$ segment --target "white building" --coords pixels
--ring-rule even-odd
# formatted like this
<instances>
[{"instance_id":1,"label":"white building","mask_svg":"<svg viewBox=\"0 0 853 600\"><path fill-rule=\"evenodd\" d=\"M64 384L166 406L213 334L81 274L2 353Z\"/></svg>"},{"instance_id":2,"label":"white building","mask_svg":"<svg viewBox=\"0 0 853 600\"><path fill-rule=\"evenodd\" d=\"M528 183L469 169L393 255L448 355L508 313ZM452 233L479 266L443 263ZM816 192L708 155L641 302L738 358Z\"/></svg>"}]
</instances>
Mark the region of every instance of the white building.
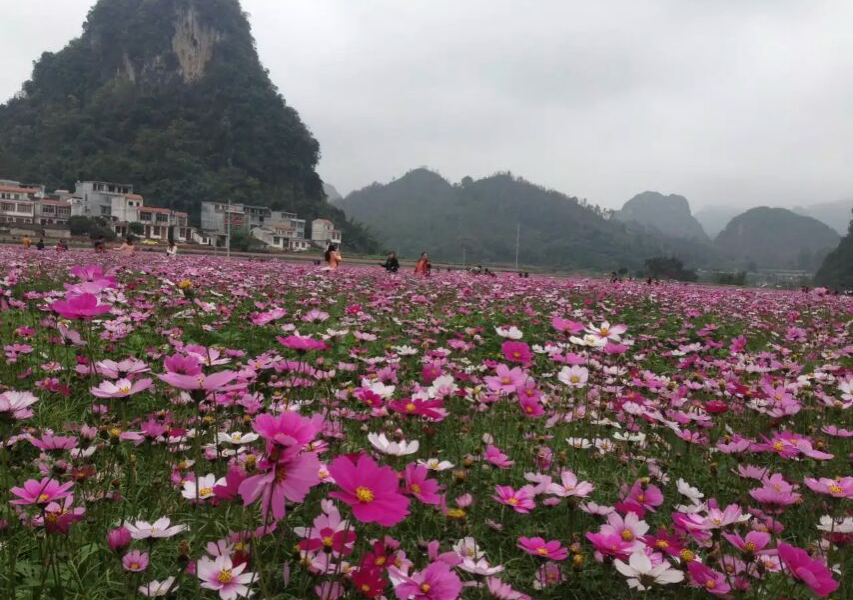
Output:
<instances>
[{"instance_id":1,"label":"white building","mask_svg":"<svg viewBox=\"0 0 853 600\"><path fill-rule=\"evenodd\" d=\"M341 232L335 229L334 224L330 221L326 219L316 219L312 222L311 241L323 245L327 245L330 243L341 245Z\"/></svg>"},{"instance_id":2,"label":"white building","mask_svg":"<svg viewBox=\"0 0 853 600\"><path fill-rule=\"evenodd\" d=\"M129 208L137 208L142 206L142 197L133 194L133 185L104 182L87 181L85 182L77 182L75 186L75 193L72 199L72 216L98 217L111 218L113 211L113 199L119 199L117 207L121 212L126 206L123 202L131 202L138 205Z\"/></svg>"},{"instance_id":3,"label":"white building","mask_svg":"<svg viewBox=\"0 0 853 600\"><path fill-rule=\"evenodd\" d=\"M19 182L8 180L0 180L0 223L10 223L33 224L35 216L35 201L40 192L38 188L22 186Z\"/></svg>"}]
</instances>

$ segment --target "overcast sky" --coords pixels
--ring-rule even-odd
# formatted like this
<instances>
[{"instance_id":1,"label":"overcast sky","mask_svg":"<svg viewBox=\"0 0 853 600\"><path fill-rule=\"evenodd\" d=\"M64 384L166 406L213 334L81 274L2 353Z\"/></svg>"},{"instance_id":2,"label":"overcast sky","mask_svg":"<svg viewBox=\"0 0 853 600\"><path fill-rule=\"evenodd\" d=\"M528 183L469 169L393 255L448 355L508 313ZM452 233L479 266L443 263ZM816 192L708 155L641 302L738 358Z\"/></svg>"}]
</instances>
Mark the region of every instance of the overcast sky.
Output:
<instances>
[{"instance_id":1,"label":"overcast sky","mask_svg":"<svg viewBox=\"0 0 853 600\"><path fill-rule=\"evenodd\" d=\"M853 0L242 0L249 13L260 56L288 103L296 107L322 147L321 176L344 193L376 181L387 181L414 167L429 166L452 180L504 170L604 206L618 207L634 194L648 189L686 195L694 208L712 204L789 205L853 198ZM3 18L0 24L0 98L9 98L29 75L32 61L44 50L57 50L78 34L92 0L0 0Z\"/></svg>"}]
</instances>

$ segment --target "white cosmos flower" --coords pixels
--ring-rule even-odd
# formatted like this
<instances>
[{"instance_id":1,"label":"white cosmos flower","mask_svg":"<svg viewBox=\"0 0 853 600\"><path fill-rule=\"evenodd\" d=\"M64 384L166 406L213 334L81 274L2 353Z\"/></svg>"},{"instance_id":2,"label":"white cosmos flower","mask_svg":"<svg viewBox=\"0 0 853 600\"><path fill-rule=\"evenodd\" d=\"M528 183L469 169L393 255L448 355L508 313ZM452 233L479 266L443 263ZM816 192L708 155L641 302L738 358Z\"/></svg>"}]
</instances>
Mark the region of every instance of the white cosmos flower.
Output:
<instances>
[{"instance_id":1,"label":"white cosmos flower","mask_svg":"<svg viewBox=\"0 0 853 600\"><path fill-rule=\"evenodd\" d=\"M485 556L485 552L482 551L473 537L466 537L459 540L452 546L454 551L461 557L478 560Z\"/></svg>"},{"instance_id":2,"label":"white cosmos flower","mask_svg":"<svg viewBox=\"0 0 853 600\"><path fill-rule=\"evenodd\" d=\"M364 378L362 382L362 387L376 394L386 400L391 398L396 388L392 385L386 385L379 381L372 381Z\"/></svg>"},{"instance_id":3,"label":"white cosmos flower","mask_svg":"<svg viewBox=\"0 0 853 600\"><path fill-rule=\"evenodd\" d=\"M169 517L163 517L152 523L144 521L137 521L133 523L126 522L122 525L130 532L133 539L139 540L151 538L158 538L156 539L169 538L188 529L186 525L178 525L172 526Z\"/></svg>"},{"instance_id":4,"label":"white cosmos flower","mask_svg":"<svg viewBox=\"0 0 853 600\"><path fill-rule=\"evenodd\" d=\"M161 582L153 579L152 581L139 587L138 590L140 594L146 597L161 597L167 594L174 583L175 577L168 577ZM173 590L177 590L179 586L175 586Z\"/></svg>"},{"instance_id":5,"label":"white cosmos flower","mask_svg":"<svg viewBox=\"0 0 853 600\"><path fill-rule=\"evenodd\" d=\"M677 583L683 580L684 574L680 571L672 568L670 562L664 561L653 567L651 561L643 551L632 553L627 564L619 559L614 561L614 565L619 572L629 578L627 582L630 588L644 591L654 584L662 584Z\"/></svg>"},{"instance_id":6,"label":"white cosmos flower","mask_svg":"<svg viewBox=\"0 0 853 600\"><path fill-rule=\"evenodd\" d=\"M521 339L523 337L523 333L517 327L513 326L507 327L495 327L495 330L498 335L505 338L515 340Z\"/></svg>"},{"instance_id":7,"label":"white cosmos flower","mask_svg":"<svg viewBox=\"0 0 853 600\"><path fill-rule=\"evenodd\" d=\"M853 400L853 379L849 379L839 382L838 388L842 393L842 400Z\"/></svg>"},{"instance_id":8,"label":"white cosmos flower","mask_svg":"<svg viewBox=\"0 0 853 600\"><path fill-rule=\"evenodd\" d=\"M442 461L436 458L431 458L427 460L418 460L417 463L422 466L424 466L428 469L432 471L442 471L450 469L456 465L448 461Z\"/></svg>"},{"instance_id":9,"label":"white cosmos flower","mask_svg":"<svg viewBox=\"0 0 853 600\"><path fill-rule=\"evenodd\" d=\"M409 442L404 441L398 442L390 442L384 434L369 433L367 437L371 444L379 451L387 455L400 456L413 454L419 450L419 442L416 440Z\"/></svg>"},{"instance_id":10,"label":"white cosmos flower","mask_svg":"<svg viewBox=\"0 0 853 600\"><path fill-rule=\"evenodd\" d=\"M823 515L820 519L816 529L827 532L840 533L853 533L853 517L845 517L838 519L834 519L829 515Z\"/></svg>"},{"instance_id":11,"label":"white cosmos flower","mask_svg":"<svg viewBox=\"0 0 853 600\"><path fill-rule=\"evenodd\" d=\"M567 385L574 388L580 388L585 387L589 376L589 372L587 368L576 365L571 366L566 366L561 369L557 376L558 380Z\"/></svg>"},{"instance_id":12,"label":"white cosmos flower","mask_svg":"<svg viewBox=\"0 0 853 600\"><path fill-rule=\"evenodd\" d=\"M690 486L687 482L680 478L677 481L677 488L680 493L690 499L695 504L699 502L704 496L698 489Z\"/></svg>"},{"instance_id":13,"label":"white cosmos flower","mask_svg":"<svg viewBox=\"0 0 853 600\"><path fill-rule=\"evenodd\" d=\"M236 432L226 433L228 432L218 432L218 440L220 443L241 444L247 444L259 439L259 434L252 432L246 433Z\"/></svg>"},{"instance_id":14,"label":"white cosmos flower","mask_svg":"<svg viewBox=\"0 0 853 600\"><path fill-rule=\"evenodd\" d=\"M476 561L465 556L462 563L458 565L458 568L475 575L480 576L490 576L501 572L505 569L503 566L491 567L486 558L481 558Z\"/></svg>"},{"instance_id":15,"label":"white cosmos flower","mask_svg":"<svg viewBox=\"0 0 853 600\"><path fill-rule=\"evenodd\" d=\"M197 481L185 481L183 484L182 496L187 499L191 500L196 499L205 500L214 496L214 487L218 485L225 485L225 478L217 480L215 474L209 474L197 478Z\"/></svg>"},{"instance_id":16,"label":"white cosmos flower","mask_svg":"<svg viewBox=\"0 0 853 600\"><path fill-rule=\"evenodd\" d=\"M420 352L417 349L406 345L402 345L398 346L391 347L393 351L400 356L411 356L416 355Z\"/></svg>"},{"instance_id":17,"label":"white cosmos flower","mask_svg":"<svg viewBox=\"0 0 853 600\"><path fill-rule=\"evenodd\" d=\"M596 348L604 348L607 344L607 339L590 334L586 334L582 338L575 336L570 336L570 342L576 345L585 346Z\"/></svg>"},{"instance_id":18,"label":"white cosmos flower","mask_svg":"<svg viewBox=\"0 0 853 600\"><path fill-rule=\"evenodd\" d=\"M578 449L586 449L591 448L592 444L589 439L584 438L580 438L572 437L566 439L567 443L573 448Z\"/></svg>"}]
</instances>

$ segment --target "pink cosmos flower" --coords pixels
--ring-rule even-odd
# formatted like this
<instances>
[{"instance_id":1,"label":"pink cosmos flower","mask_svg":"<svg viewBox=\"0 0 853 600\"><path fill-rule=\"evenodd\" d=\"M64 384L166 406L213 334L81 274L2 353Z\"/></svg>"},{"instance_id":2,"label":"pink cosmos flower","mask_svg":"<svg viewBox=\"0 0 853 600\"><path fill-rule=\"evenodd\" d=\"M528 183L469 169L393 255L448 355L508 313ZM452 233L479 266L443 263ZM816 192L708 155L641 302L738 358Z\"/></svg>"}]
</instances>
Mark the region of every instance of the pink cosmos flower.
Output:
<instances>
[{"instance_id":1,"label":"pink cosmos flower","mask_svg":"<svg viewBox=\"0 0 853 600\"><path fill-rule=\"evenodd\" d=\"M853 498L853 477L823 478L817 479L806 477L804 482L812 491L838 498Z\"/></svg>"},{"instance_id":2,"label":"pink cosmos flower","mask_svg":"<svg viewBox=\"0 0 853 600\"><path fill-rule=\"evenodd\" d=\"M126 571L135 572L140 572L145 570L149 563L149 557L148 553L137 550L133 550L125 554L122 560L122 566Z\"/></svg>"},{"instance_id":3,"label":"pink cosmos flower","mask_svg":"<svg viewBox=\"0 0 853 600\"><path fill-rule=\"evenodd\" d=\"M507 340L502 345L501 350L506 360L524 365L529 365L533 357L533 355L529 346L524 342L512 341Z\"/></svg>"},{"instance_id":4,"label":"pink cosmos flower","mask_svg":"<svg viewBox=\"0 0 853 600\"><path fill-rule=\"evenodd\" d=\"M518 547L529 554L535 556L552 560L559 561L565 560L568 555L568 550L562 546L560 542L555 540L547 541L540 537L529 538L525 537L519 537L518 542Z\"/></svg>"},{"instance_id":5,"label":"pink cosmos flower","mask_svg":"<svg viewBox=\"0 0 853 600\"><path fill-rule=\"evenodd\" d=\"M496 494L491 497L501 504L509 506L519 513L526 514L536 507L534 499L535 496L533 486L528 485L516 490L509 486L495 485Z\"/></svg>"},{"instance_id":6,"label":"pink cosmos flower","mask_svg":"<svg viewBox=\"0 0 853 600\"><path fill-rule=\"evenodd\" d=\"M69 450L75 448L77 445L78 441L76 437L68 436L59 436L46 433L40 438L29 437L29 440L32 445L42 450Z\"/></svg>"},{"instance_id":7,"label":"pink cosmos flower","mask_svg":"<svg viewBox=\"0 0 853 600\"><path fill-rule=\"evenodd\" d=\"M153 380L149 378L145 378L132 382L127 379L120 379L115 382L109 381L102 381L99 386L90 388L90 392L96 397L101 398L122 398L130 396L147 389L152 385Z\"/></svg>"},{"instance_id":8,"label":"pink cosmos flower","mask_svg":"<svg viewBox=\"0 0 853 600\"><path fill-rule=\"evenodd\" d=\"M596 559L601 561L603 556L618 558L624 560L628 558L633 552L636 546L636 542L632 540L624 540L620 535L609 533L595 533L587 532L585 536L593 545L597 554Z\"/></svg>"},{"instance_id":9,"label":"pink cosmos flower","mask_svg":"<svg viewBox=\"0 0 853 600\"><path fill-rule=\"evenodd\" d=\"M722 596L726 595L731 589L726 580L726 576L722 573L716 571L695 560L691 560L687 565L693 585L703 588L713 595Z\"/></svg>"},{"instance_id":10,"label":"pink cosmos flower","mask_svg":"<svg viewBox=\"0 0 853 600\"><path fill-rule=\"evenodd\" d=\"M493 445L488 445L485 453L485 457L488 462L499 469L510 469L515 464L514 461L509 460L509 457L505 454L497 447Z\"/></svg>"},{"instance_id":11,"label":"pink cosmos flower","mask_svg":"<svg viewBox=\"0 0 853 600\"><path fill-rule=\"evenodd\" d=\"M202 370L201 363L195 355L181 355L178 354L167 357L164 361L164 368L169 373L194 376L201 374Z\"/></svg>"},{"instance_id":12,"label":"pink cosmos flower","mask_svg":"<svg viewBox=\"0 0 853 600\"><path fill-rule=\"evenodd\" d=\"M523 384L528 376L521 368L516 367L511 369L504 364L500 364L495 368L496 376L486 376L484 380L490 390L497 392L513 393L519 385Z\"/></svg>"},{"instance_id":13,"label":"pink cosmos flower","mask_svg":"<svg viewBox=\"0 0 853 600\"><path fill-rule=\"evenodd\" d=\"M4 414L11 414L14 419L19 420L25 419L32 416L33 412L29 407L37 401L37 397L29 392L19 392L10 390L0 394L0 417Z\"/></svg>"},{"instance_id":14,"label":"pink cosmos flower","mask_svg":"<svg viewBox=\"0 0 853 600\"><path fill-rule=\"evenodd\" d=\"M722 536L734 546L746 554L753 555L761 552L770 544L771 537L767 532L751 531L743 537L736 533L722 533Z\"/></svg>"},{"instance_id":15,"label":"pink cosmos flower","mask_svg":"<svg viewBox=\"0 0 853 600\"><path fill-rule=\"evenodd\" d=\"M822 563L810 557L806 551L784 543L778 543L778 553L787 570L793 578L803 582L819 596L826 597L839 587L838 582L833 579L831 571Z\"/></svg>"},{"instance_id":16,"label":"pink cosmos flower","mask_svg":"<svg viewBox=\"0 0 853 600\"><path fill-rule=\"evenodd\" d=\"M404 492L412 495L425 504L438 505L442 501L438 493L441 487L436 480L428 478L429 470L427 467L419 465L415 463L409 463L403 471L404 488Z\"/></svg>"},{"instance_id":17,"label":"pink cosmos flower","mask_svg":"<svg viewBox=\"0 0 853 600\"><path fill-rule=\"evenodd\" d=\"M231 557L220 555L213 560L206 556L201 558L197 564L197 574L202 586L207 589L218 591L221 600L234 600L239 597L246 597L250 595L249 585L253 583L256 577L254 573L244 571L248 563L233 565Z\"/></svg>"},{"instance_id":18,"label":"pink cosmos flower","mask_svg":"<svg viewBox=\"0 0 853 600\"><path fill-rule=\"evenodd\" d=\"M82 520L85 514L85 509L81 507L73 507L74 498L73 495L69 495L57 502L51 502L45 507L42 515L37 516L34 520L36 525L43 526L48 533L67 535L72 524Z\"/></svg>"},{"instance_id":19,"label":"pink cosmos flower","mask_svg":"<svg viewBox=\"0 0 853 600\"><path fill-rule=\"evenodd\" d=\"M627 542L632 542L640 539L648 532L649 526L646 522L642 520L633 512L628 512L624 518L617 513L613 512L607 516L607 523L600 528L601 534L618 536L623 540Z\"/></svg>"},{"instance_id":20,"label":"pink cosmos flower","mask_svg":"<svg viewBox=\"0 0 853 600\"><path fill-rule=\"evenodd\" d=\"M300 352L306 352L316 350L322 350L326 349L326 344L321 340L317 340L313 338L294 335L284 337L280 336L275 339L286 348Z\"/></svg>"},{"instance_id":21,"label":"pink cosmos flower","mask_svg":"<svg viewBox=\"0 0 853 600\"><path fill-rule=\"evenodd\" d=\"M234 371L221 371L207 376L201 373L194 375L184 375L170 372L156 376L161 380L170 385L179 389L190 391L203 390L208 392L220 390L238 377L238 373Z\"/></svg>"},{"instance_id":22,"label":"pink cosmos flower","mask_svg":"<svg viewBox=\"0 0 853 600\"><path fill-rule=\"evenodd\" d=\"M657 486L651 484L643 485L640 481L636 481L628 491L623 501L628 502L633 502L641 506L645 509L654 512L656 507L660 506L663 502L664 498L662 492Z\"/></svg>"},{"instance_id":23,"label":"pink cosmos flower","mask_svg":"<svg viewBox=\"0 0 853 600\"><path fill-rule=\"evenodd\" d=\"M122 526L109 531L107 539L109 548L114 551L120 550L128 546L132 540L131 534L129 530Z\"/></svg>"},{"instance_id":24,"label":"pink cosmos flower","mask_svg":"<svg viewBox=\"0 0 853 600\"><path fill-rule=\"evenodd\" d=\"M415 572L410 577L395 567L389 568L389 575L394 585L394 592L399 600L457 600L462 589L462 582L446 563L439 561L430 564L427 568L420 572Z\"/></svg>"},{"instance_id":25,"label":"pink cosmos flower","mask_svg":"<svg viewBox=\"0 0 853 600\"><path fill-rule=\"evenodd\" d=\"M75 295L67 295L65 300L56 301L50 304L50 308L62 317L71 320L79 319L84 320L91 319L95 317L109 312L111 308L109 305L101 304L97 296L90 293Z\"/></svg>"},{"instance_id":26,"label":"pink cosmos flower","mask_svg":"<svg viewBox=\"0 0 853 600\"><path fill-rule=\"evenodd\" d=\"M553 316L551 323L555 330L573 335L576 335L580 333L584 330L584 326L580 323L569 320L565 320L558 316Z\"/></svg>"},{"instance_id":27,"label":"pink cosmos flower","mask_svg":"<svg viewBox=\"0 0 853 600\"><path fill-rule=\"evenodd\" d=\"M400 493L398 475L388 466L379 467L373 459L366 455L362 455L354 462L346 456L339 456L330 465L328 469L341 491L332 491L329 495L342 501L351 506L354 516L361 522L375 522L386 527L391 527L402 521L408 514L409 499Z\"/></svg>"},{"instance_id":28,"label":"pink cosmos flower","mask_svg":"<svg viewBox=\"0 0 853 600\"><path fill-rule=\"evenodd\" d=\"M783 506L788 506L794 503L801 498L801 494L794 492L794 486L788 483L781 474L777 473L762 481L763 487L749 490L750 496L763 504Z\"/></svg>"},{"instance_id":29,"label":"pink cosmos flower","mask_svg":"<svg viewBox=\"0 0 853 600\"><path fill-rule=\"evenodd\" d=\"M560 475L561 479L561 483L550 483L546 489L546 493L561 497L568 497L572 496L581 497L587 497L595 488L593 484L585 481L579 482L577 476L571 471L567 470L563 470Z\"/></svg>"},{"instance_id":30,"label":"pink cosmos flower","mask_svg":"<svg viewBox=\"0 0 853 600\"><path fill-rule=\"evenodd\" d=\"M486 586L491 596L500 600L531 600L529 596L516 590L496 577L488 577L486 580Z\"/></svg>"},{"instance_id":31,"label":"pink cosmos flower","mask_svg":"<svg viewBox=\"0 0 853 600\"><path fill-rule=\"evenodd\" d=\"M538 399L527 396L519 396L518 402L523 414L529 418L536 418L541 416L546 412Z\"/></svg>"},{"instance_id":32,"label":"pink cosmos flower","mask_svg":"<svg viewBox=\"0 0 853 600\"><path fill-rule=\"evenodd\" d=\"M46 477L39 481L32 479L25 482L23 487L13 487L9 491L16 496L18 496L18 500L11 500L10 503L18 505L31 505L35 504L44 505L64 498L71 495L69 491L73 486L74 482L68 482L61 484L57 481Z\"/></svg>"}]
</instances>

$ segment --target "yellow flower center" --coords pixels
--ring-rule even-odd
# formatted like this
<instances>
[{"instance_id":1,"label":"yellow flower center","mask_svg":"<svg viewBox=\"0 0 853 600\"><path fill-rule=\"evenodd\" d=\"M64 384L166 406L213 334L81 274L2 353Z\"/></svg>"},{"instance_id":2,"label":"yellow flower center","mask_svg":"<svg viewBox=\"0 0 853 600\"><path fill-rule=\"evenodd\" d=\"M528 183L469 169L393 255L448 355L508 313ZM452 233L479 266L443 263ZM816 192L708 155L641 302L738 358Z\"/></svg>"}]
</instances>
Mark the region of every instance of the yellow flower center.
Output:
<instances>
[{"instance_id":1,"label":"yellow flower center","mask_svg":"<svg viewBox=\"0 0 853 600\"><path fill-rule=\"evenodd\" d=\"M421 493L421 487L417 484L413 484L409 487L413 493L417 494Z\"/></svg>"},{"instance_id":2,"label":"yellow flower center","mask_svg":"<svg viewBox=\"0 0 853 600\"><path fill-rule=\"evenodd\" d=\"M645 497L644 494L641 493L637 495L637 501L642 503L643 502L645 501Z\"/></svg>"},{"instance_id":3,"label":"yellow flower center","mask_svg":"<svg viewBox=\"0 0 853 600\"><path fill-rule=\"evenodd\" d=\"M413 403L408 403L407 405L406 403L405 410L408 412L414 412L416 409L416 405Z\"/></svg>"},{"instance_id":4,"label":"yellow flower center","mask_svg":"<svg viewBox=\"0 0 853 600\"><path fill-rule=\"evenodd\" d=\"M448 518L459 519L464 519L466 515L464 510L457 508L452 509L448 509L447 514Z\"/></svg>"},{"instance_id":5,"label":"yellow flower center","mask_svg":"<svg viewBox=\"0 0 853 600\"><path fill-rule=\"evenodd\" d=\"M660 549L666 549L669 547L669 543L665 540L660 540L656 541L655 546Z\"/></svg>"},{"instance_id":6,"label":"yellow flower center","mask_svg":"<svg viewBox=\"0 0 853 600\"><path fill-rule=\"evenodd\" d=\"M334 541L332 536L327 536L322 539L323 545L327 547L331 547L332 546Z\"/></svg>"},{"instance_id":7,"label":"yellow flower center","mask_svg":"<svg viewBox=\"0 0 853 600\"><path fill-rule=\"evenodd\" d=\"M509 500L508 498L508 503L513 506L518 505L519 501L517 498L510 498Z\"/></svg>"},{"instance_id":8,"label":"yellow flower center","mask_svg":"<svg viewBox=\"0 0 853 600\"><path fill-rule=\"evenodd\" d=\"M386 562L386 557L384 556L378 556L375 561L375 565L381 566L385 564Z\"/></svg>"},{"instance_id":9,"label":"yellow flower center","mask_svg":"<svg viewBox=\"0 0 853 600\"><path fill-rule=\"evenodd\" d=\"M521 357L521 353L517 351L516 351L512 353L513 358L518 359Z\"/></svg>"},{"instance_id":10,"label":"yellow flower center","mask_svg":"<svg viewBox=\"0 0 853 600\"><path fill-rule=\"evenodd\" d=\"M511 383L511 379L508 377L504 377L501 379L501 383L505 385L507 385Z\"/></svg>"},{"instance_id":11,"label":"yellow flower center","mask_svg":"<svg viewBox=\"0 0 853 600\"><path fill-rule=\"evenodd\" d=\"M129 393L131 389L131 386L123 386L118 388L119 392L124 393Z\"/></svg>"},{"instance_id":12,"label":"yellow flower center","mask_svg":"<svg viewBox=\"0 0 853 600\"><path fill-rule=\"evenodd\" d=\"M140 568L140 564L136 562L132 562L129 566L130 566L130 570L137 570Z\"/></svg>"},{"instance_id":13,"label":"yellow flower center","mask_svg":"<svg viewBox=\"0 0 853 600\"><path fill-rule=\"evenodd\" d=\"M233 578L231 569L227 569L219 572L217 579L221 584L227 584L231 582Z\"/></svg>"},{"instance_id":14,"label":"yellow flower center","mask_svg":"<svg viewBox=\"0 0 853 600\"><path fill-rule=\"evenodd\" d=\"M686 562L690 562L691 561L695 558L695 554L690 550L689 549L685 549L680 552L680 558Z\"/></svg>"},{"instance_id":15,"label":"yellow flower center","mask_svg":"<svg viewBox=\"0 0 853 600\"><path fill-rule=\"evenodd\" d=\"M625 541L630 541L634 540L634 535L632 531L627 529L621 533L621 538Z\"/></svg>"},{"instance_id":16,"label":"yellow flower center","mask_svg":"<svg viewBox=\"0 0 853 600\"><path fill-rule=\"evenodd\" d=\"M755 543L751 542L747 542L746 544L745 542L744 549L748 552L753 552L757 549Z\"/></svg>"},{"instance_id":17,"label":"yellow flower center","mask_svg":"<svg viewBox=\"0 0 853 600\"><path fill-rule=\"evenodd\" d=\"M428 593L431 588L431 587L429 584L425 583L422 584L421 584L420 588L423 593Z\"/></svg>"},{"instance_id":18,"label":"yellow flower center","mask_svg":"<svg viewBox=\"0 0 853 600\"><path fill-rule=\"evenodd\" d=\"M50 498L50 496L46 494L43 493L38 496L37 502L42 503L47 502Z\"/></svg>"},{"instance_id":19,"label":"yellow flower center","mask_svg":"<svg viewBox=\"0 0 853 600\"><path fill-rule=\"evenodd\" d=\"M716 586L716 582L710 579L705 582L705 587L709 589L714 589Z\"/></svg>"},{"instance_id":20,"label":"yellow flower center","mask_svg":"<svg viewBox=\"0 0 853 600\"><path fill-rule=\"evenodd\" d=\"M778 451L782 451L784 448L784 444L780 441L775 441L773 445L774 450Z\"/></svg>"},{"instance_id":21,"label":"yellow flower center","mask_svg":"<svg viewBox=\"0 0 853 600\"><path fill-rule=\"evenodd\" d=\"M206 488L201 488L199 491L199 497L205 497L209 496L213 494L213 489L209 487L204 487Z\"/></svg>"},{"instance_id":22,"label":"yellow flower center","mask_svg":"<svg viewBox=\"0 0 853 600\"><path fill-rule=\"evenodd\" d=\"M369 585L367 584L362 584L360 589L361 589L362 592L366 593L370 591L371 589Z\"/></svg>"},{"instance_id":23,"label":"yellow flower center","mask_svg":"<svg viewBox=\"0 0 853 600\"><path fill-rule=\"evenodd\" d=\"M536 550L538 554L544 556L548 554L548 549L543 547L540 547Z\"/></svg>"},{"instance_id":24,"label":"yellow flower center","mask_svg":"<svg viewBox=\"0 0 853 600\"><path fill-rule=\"evenodd\" d=\"M579 376L575 375L573 375L570 377L570 381L573 383L579 383L580 379Z\"/></svg>"},{"instance_id":25,"label":"yellow flower center","mask_svg":"<svg viewBox=\"0 0 853 600\"><path fill-rule=\"evenodd\" d=\"M369 489L365 487L358 487L356 490L356 495L359 501L365 503L371 503L374 499L374 493Z\"/></svg>"},{"instance_id":26,"label":"yellow flower center","mask_svg":"<svg viewBox=\"0 0 853 600\"><path fill-rule=\"evenodd\" d=\"M831 484L828 488L831 494L840 494L842 493L842 489L840 485L836 484Z\"/></svg>"}]
</instances>

